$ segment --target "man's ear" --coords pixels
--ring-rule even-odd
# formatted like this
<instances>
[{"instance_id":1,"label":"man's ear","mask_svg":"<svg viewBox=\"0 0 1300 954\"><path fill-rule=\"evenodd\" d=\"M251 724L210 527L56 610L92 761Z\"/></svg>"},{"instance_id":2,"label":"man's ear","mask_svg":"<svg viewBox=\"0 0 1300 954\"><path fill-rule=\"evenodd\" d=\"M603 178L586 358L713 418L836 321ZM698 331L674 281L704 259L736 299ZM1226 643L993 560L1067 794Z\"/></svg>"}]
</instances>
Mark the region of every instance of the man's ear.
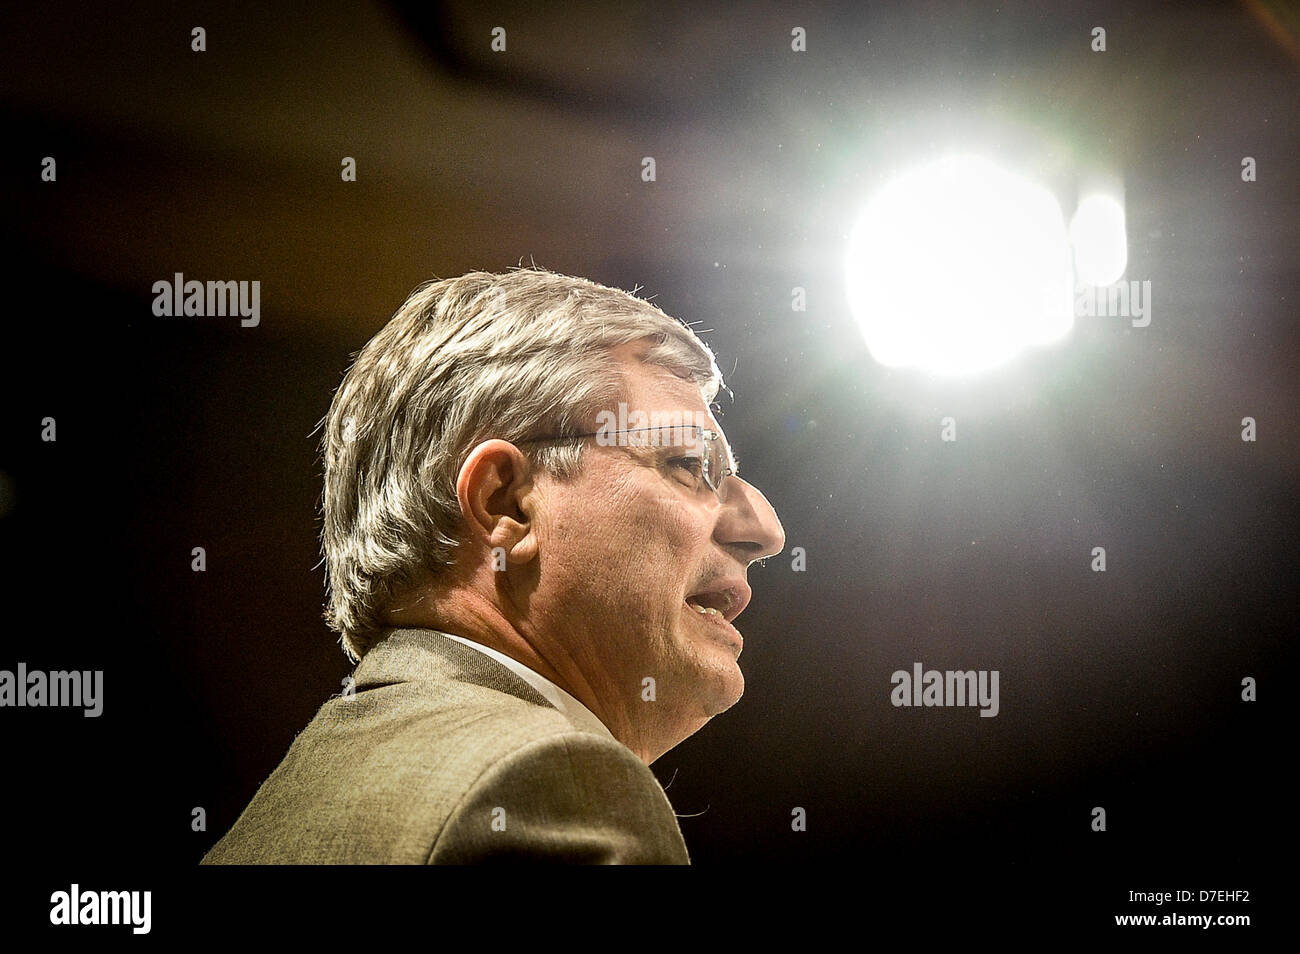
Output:
<instances>
[{"instance_id":1,"label":"man's ear","mask_svg":"<svg viewBox=\"0 0 1300 954\"><path fill-rule=\"evenodd\" d=\"M526 457L515 445L501 439L490 439L479 444L473 449L459 471L456 487L461 513L470 538L490 550L501 546L512 564L526 563L537 555L538 543L528 493L533 487L533 471Z\"/></svg>"}]
</instances>

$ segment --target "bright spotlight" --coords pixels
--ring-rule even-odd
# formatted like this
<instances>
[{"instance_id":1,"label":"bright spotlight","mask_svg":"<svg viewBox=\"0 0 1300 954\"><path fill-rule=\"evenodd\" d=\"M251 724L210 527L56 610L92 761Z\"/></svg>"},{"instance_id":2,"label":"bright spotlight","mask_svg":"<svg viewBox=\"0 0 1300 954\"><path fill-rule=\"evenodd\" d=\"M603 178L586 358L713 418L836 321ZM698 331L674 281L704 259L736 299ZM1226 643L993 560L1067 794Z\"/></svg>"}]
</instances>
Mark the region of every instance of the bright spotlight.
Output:
<instances>
[{"instance_id":1,"label":"bright spotlight","mask_svg":"<svg viewBox=\"0 0 1300 954\"><path fill-rule=\"evenodd\" d=\"M900 175L872 197L851 234L847 262L849 301L873 358L888 366L909 366L942 373L972 372L998 366L1026 348L1064 338L1073 324L1073 280L1070 248L1063 215L1055 197L1045 188L1010 173L980 157L952 156Z\"/></svg>"},{"instance_id":2,"label":"bright spotlight","mask_svg":"<svg viewBox=\"0 0 1300 954\"><path fill-rule=\"evenodd\" d=\"M1070 223L1070 238L1074 247L1076 274L1079 282L1084 285L1109 286L1118 281L1123 274L1127 264L1127 252L1125 214L1123 206L1112 197L1104 195L1090 195L1081 201Z\"/></svg>"}]
</instances>

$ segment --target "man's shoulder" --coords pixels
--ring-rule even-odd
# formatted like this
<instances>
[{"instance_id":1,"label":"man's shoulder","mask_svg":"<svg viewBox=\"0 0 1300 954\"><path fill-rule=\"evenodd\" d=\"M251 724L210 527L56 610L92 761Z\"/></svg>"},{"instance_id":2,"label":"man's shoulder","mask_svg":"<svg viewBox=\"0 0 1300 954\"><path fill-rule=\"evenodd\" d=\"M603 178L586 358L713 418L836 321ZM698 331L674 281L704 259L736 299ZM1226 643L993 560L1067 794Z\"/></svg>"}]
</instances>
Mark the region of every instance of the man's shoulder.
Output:
<instances>
[{"instance_id":1,"label":"man's shoulder","mask_svg":"<svg viewBox=\"0 0 1300 954\"><path fill-rule=\"evenodd\" d=\"M429 863L556 862L594 864L685 864L690 862L671 804L651 770L625 746L591 732L565 731L531 741L492 763L474 782L438 832L428 859Z\"/></svg>"},{"instance_id":2,"label":"man's shoulder","mask_svg":"<svg viewBox=\"0 0 1300 954\"><path fill-rule=\"evenodd\" d=\"M597 802L604 801L641 818L652 817L655 832L669 822L678 841L681 837L665 795L648 768L617 740L578 727L513 672L472 649L433 634L406 631L393 644L375 646L356 670L354 690L325 703L231 829L204 861L244 863L421 862L432 860L472 860L483 846L475 838L482 805L502 810L517 836L527 827L534 842L565 815L582 814L582 823L603 824ZM510 851L521 852L528 844L511 841ZM505 847L506 838L487 845Z\"/></svg>"}]
</instances>

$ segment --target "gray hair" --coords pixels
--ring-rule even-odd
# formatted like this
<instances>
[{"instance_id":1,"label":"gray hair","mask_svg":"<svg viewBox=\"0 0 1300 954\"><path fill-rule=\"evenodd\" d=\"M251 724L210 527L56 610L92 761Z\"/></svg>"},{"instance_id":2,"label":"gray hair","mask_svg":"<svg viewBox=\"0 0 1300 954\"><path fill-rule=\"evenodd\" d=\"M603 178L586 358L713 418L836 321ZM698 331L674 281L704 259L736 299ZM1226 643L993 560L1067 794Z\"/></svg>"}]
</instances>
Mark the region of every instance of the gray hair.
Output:
<instances>
[{"instance_id":1,"label":"gray hair","mask_svg":"<svg viewBox=\"0 0 1300 954\"><path fill-rule=\"evenodd\" d=\"M423 572L436 579L453 566L461 515L455 485L459 470L475 445L493 437L515 442L546 434L572 434L622 395L622 373L610 349L625 343L651 338L644 362L669 368L698 384L707 405L724 385L713 353L683 322L627 292L532 266L498 274L479 271L420 286L358 354L330 403L321 444L324 466L322 551L326 565L327 601L324 617L352 661L360 660L384 627L382 617L397 588L412 584ZM533 464L563 480L580 470L583 441L525 445L520 448Z\"/></svg>"}]
</instances>

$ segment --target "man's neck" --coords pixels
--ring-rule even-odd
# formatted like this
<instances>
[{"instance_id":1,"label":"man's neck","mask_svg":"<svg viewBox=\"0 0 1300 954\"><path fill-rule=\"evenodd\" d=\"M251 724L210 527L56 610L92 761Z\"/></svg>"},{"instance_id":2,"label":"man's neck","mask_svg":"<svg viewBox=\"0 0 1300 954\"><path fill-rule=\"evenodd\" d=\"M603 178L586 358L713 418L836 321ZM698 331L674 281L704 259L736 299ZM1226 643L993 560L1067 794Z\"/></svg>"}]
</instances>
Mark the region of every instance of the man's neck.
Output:
<instances>
[{"instance_id":1,"label":"man's neck","mask_svg":"<svg viewBox=\"0 0 1300 954\"><path fill-rule=\"evenodd\" d=\"M496 606L481 598L466 598L458 594L440 597L428 589L414 596L395 600L397 608L386 613L386 622L392 626L429 628L455 635L502 653L542 676L574 697L608 728L612 735L648 765L672 746L658 746L642 736L645 727L633 723L624 707L609 703L587 677L580 664L564 646L511 624ZM555 655L555 665L546 656Z\"/></svg>"}]
</instances>

